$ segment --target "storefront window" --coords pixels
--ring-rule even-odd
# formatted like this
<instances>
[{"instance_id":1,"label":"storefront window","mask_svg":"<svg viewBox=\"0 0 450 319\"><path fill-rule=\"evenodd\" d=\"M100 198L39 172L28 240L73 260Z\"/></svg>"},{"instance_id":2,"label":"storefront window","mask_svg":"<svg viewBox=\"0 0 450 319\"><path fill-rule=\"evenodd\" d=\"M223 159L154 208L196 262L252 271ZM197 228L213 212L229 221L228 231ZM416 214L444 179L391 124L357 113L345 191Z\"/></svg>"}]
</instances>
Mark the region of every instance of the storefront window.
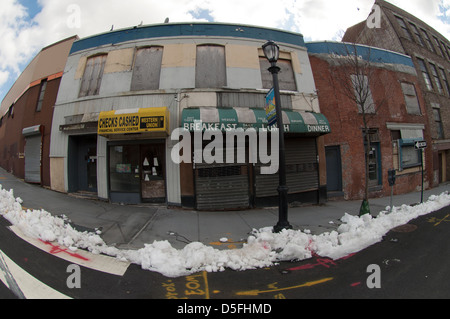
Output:
<instances>
[{"instance_id":1,"label":"storefront window","mask_svg":"<svg viewBox=\"0 0 450 319\"><path fill-rule=\"evenodd\" d=\"M110 147L110 163L109 167L110 171L110 190L113 192L140 192L139 152L139 145L119 145Z\"/></svg>"},{"instance_id":2,"label":"storefront window","mask_svg":"<svg viewBox=\"0 0 450 319\"><path fill-rule=\"evenodd\" d=\"M165 200L165 176L164 165L165 161L164 152L164 144L151 144L147 145L141 145L140 152L142 168L141 185L142 199L145 201L156 202Z\"/></svg>"},{"instance_id":3,"label":"storefront window","mask_svg":"<svg viewBox=\"0 0 450 319\"><path fill-rule=\"evenodd\" d=\"M421 166L421 153L419 150L415 149L414 144L417 141L413 139L399 139L399 158L400 170L402 170L410 167Z\"/></svg>"}]
</instances>

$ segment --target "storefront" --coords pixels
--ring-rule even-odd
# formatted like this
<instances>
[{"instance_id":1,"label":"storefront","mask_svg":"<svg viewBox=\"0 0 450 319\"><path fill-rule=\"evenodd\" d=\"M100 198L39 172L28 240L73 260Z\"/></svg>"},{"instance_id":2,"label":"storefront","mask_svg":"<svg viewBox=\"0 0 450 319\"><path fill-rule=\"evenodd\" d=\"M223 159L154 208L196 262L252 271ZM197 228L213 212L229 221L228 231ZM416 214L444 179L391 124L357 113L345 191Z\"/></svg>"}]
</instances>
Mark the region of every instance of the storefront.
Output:
<instances>
[{"instance_id":1,"label":"storefront","mask_svg":"<svg viewBox=\"0 0 450 319\"><path fill-rule=\"evenodd\" d=\"M261 132L267 132L274 129L267 126L266 114L264 109L230 108L191 108L182 110L181 126L193 135L197 132L220 131L223 136L222 141L225 142L227 133L240 129L255 129L255 137L248 133L244 142L231 145L223 144L222 148L215 142L215 154L220 153L225 159L231 151L234 159L240 151L246 161L206 161L196 162L194 157L192 168L195 203L195 209L215 209L222 210L277 205L278 199L278 194L277 190L279 182L278 173L266 174L260 170L269 164L260 162L261 149L257 150L257 155L251 155L251 148L256 145L260 146ZM322 114L309 112L291 111L283 111L283 120L285 131L286 165L288 196L290 202L318 202L320 184L319 179L319 173L317 137L330 132L330 126L327 120ZM266 155L271 155L274 160L278 161L278 154L271 154L271 146L270 133L268 135ZM202 152L208 153L211 148L207 141L203 141Z\"/></svg>"},{"instance_id":2,"label":"storefront","mask_svg":"<svg viewBox=\"0 0 450 319\"><path fill-rule=\"evenodd\" d=\"M165 107L156 107L154 108L130 109L117 111L101 112L98 121L98 135L106 137L107 177L109 199L113 202L133 204L144 202L166 203L166 139L169 133L169 110Z\"/></svg>"}]
</instances>

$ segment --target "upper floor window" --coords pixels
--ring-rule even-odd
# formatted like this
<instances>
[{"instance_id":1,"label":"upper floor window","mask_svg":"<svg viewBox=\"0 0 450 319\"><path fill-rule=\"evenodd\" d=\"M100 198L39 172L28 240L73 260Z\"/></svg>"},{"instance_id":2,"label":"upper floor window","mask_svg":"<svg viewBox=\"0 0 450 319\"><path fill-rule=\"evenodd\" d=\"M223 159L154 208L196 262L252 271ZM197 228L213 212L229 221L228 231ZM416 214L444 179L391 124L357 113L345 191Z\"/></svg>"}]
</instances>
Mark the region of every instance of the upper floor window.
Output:
<instances>
[{"instance_id":1,"label":"upper floor window","mask_svg":"<svg viewBox=\"0 0 450 319\"><path fill-rule=\"evenodd\" d=\"M433 117L435 122L436 128L437 138L439 139L443 139L444 137L444 131L441 116L440 109L440 105L435 103L431 103L432 105Z\"/></svg>"},{"instance_id":2,"label":"upper floor window","mask_svg":"<svg viewBox=\"0 0 450 319\"><path fill-rule=\"evenodd\" d=\"M196 52L195 86L197 88L219 88L227 85L226 69L225 50L224 46L218 45L198 45Z\"/></svg>"},{"instance_id":3,"label":"upper floor window","mask_svg":"<svg viewBox=\"0 0 450 319\"><path fill-rule=\"evenodd\" d=\"M447 48L447 47L443 41L441 41L441 48L445 53L447 55L444 55L444 58L446 58L450 57L450 54Z\"/></svg>"},{"instance_id":4,"label":"upper floor window","mask_svg":"<svg viewBox=\"0 0 450 319\"><path fill-rule=\"evenodd\" d=\"M445 70L443 68L439 68L442 80L443 80L445 91L446 89L446 94L450 95L450 88L447 77Z\"/></svg>"},{"instance_id":5,"label":"upper floor window","mask_svg":"<svg viewBox=\"0 0 450 319\"><path fill-rule=\"evenodd\" d=\"M163 47L155 46L149 47L141 48L137 50L134 65L131 86L131 91L148 90L154 90L159 89L161 67L163 51Z\"/></svg>"},{"instance_id":6,"label":"upper floor window","mask_svg":"<svg viewBox=\"0 0 450 319\"><path fill-rule=\"evenodd\" d=\"M355 94L355 101L358 107L358 112L361 114L376 114L375 105L373 98L370 87L369 79L366 75L360 74L355 74L351 76L351 82L353 86Z\"/></svg>"},{"instance_id":7,"label":"upper floor window","mask_svg":"<svg viewBox=\"0 0 450 319\"><path fill-rule=\"evenodd\" d=\"M40 112L42 109L43 102L46 90L47 84L47 79L41 81L39 97L38 96L38 101L36 107L36 112Z\"/></svg>"},{"instance_id":8,"label":"upper floor window","mask_svg":"<svg viewBox=\"0 0 450 319\"><path fill-rule=\"evenodd\" d=\"M413 31L416 37L418 42L421 46L425 46L424 42L423 41L419 31L415 24L411 23L410 24L411 28Z\"/></svg>"},{"instance_id":9,"label":"upper floor window","mask_svg":"<svg viewBox=\"0 0 450 319\"><path fill-rule=\"evenodd\" d=\"M91 57L87 59L86 65L81 83L81 86L79 96L80 97L90 96L99 94L101 82L107 56L106 54L101 54L103 55L98 55Z\"/></svg>"},{"instance_id":10,"label":"upper floor window","mask_svg":"<svg viewBox=\"0 0 450 319\"><path fill-rule=\"evenodd\" d=\"M429 48L432 52L435 52L435 50L430 38L429 38L428 34L425 29L421 29L423 35Z\"/></svg>"},{"instance_id":11,"label":"upper floor window","mask_svg":"<svg viewBox=\"0 0 450 319\"><path fill-rule=\"evenodd\" d=\"M396 18L399 24L403 31L405 37L411 41L413 41L412 36L404 20L400 17L396 16Z\"/></svg>"},{"instance_id":12,"label":"upper floor window","mask_svg":"<svg viewBox=\"0 0 450 319\"><path fill-rule=\"evenodd\" d=\"M444 49L441 47L439 39L435 36L433 36L434 39L436 43L436 45L440 50L441 55L445 58L446 58L446 56L444 52Z\"/></svg>"},{"instance_id":13,"label":"upper floor window","mask_svg":"<svg viewBox=\"0 0 450 319\"><path fill-rule=\"evenodd\" d=\"M410 114L420 115L421 114L420 107L418 99L414 85L409 83L401 83L406 105L407 113Z\"/></svg>"},{"instance_id":14,"label":"upper floor window","mask_svg":"<svg viewBox=\"0 0 450 319\"><path fill-rule=\"evenodd\" d=\"M431 78L428 72L427 68L423 59L418 58L417 60L425 82L427 89L431 91L433 89L431 81Z\"/></svg>"},{"instance_id":15,"label":"upper floor window","mask_svg":"<svg viewBox=\"0 0 450 319\"><path fill-rule=\"evenodd\" d=\"M439 93L443 94L443 87L440 81L436 66L435 65L430 63L430 66L433 77L437 88Z\"/></svg>"},{"instance_id":16,"label":"upper floor window","mask_svg":"<svg viewBox=\"0 0 450 319\"><path fill-rule=\"evenodd\" d=\"M290 58L289 59L290 54L286 53L280 53L280 57L277 62L277 66L280 68L280 72L278 74L279 86L280 90L293 91L297 91L297 86L296 84L294 72ZM269 61L263 56L259 56L260 64L260 68L262 80L263 88L265 89L269 89L273 87L273 76L268 70L271 66Z\"/></svg>"}]
</instances>

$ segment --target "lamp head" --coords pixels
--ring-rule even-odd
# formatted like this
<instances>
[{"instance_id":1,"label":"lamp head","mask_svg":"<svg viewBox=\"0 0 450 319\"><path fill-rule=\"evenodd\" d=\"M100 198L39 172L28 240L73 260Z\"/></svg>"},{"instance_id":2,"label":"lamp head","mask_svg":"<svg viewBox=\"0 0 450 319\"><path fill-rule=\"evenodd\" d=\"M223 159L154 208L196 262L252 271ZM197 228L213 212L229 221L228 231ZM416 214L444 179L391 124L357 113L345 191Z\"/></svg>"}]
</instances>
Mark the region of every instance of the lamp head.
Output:
<instances>
[{"instance_id":1,"label":"lamp head","mask_svg":"<svg viewBox=\"0 0 450 319\"><path fill-rule=\"evenodd\" d=\"M264 54L267 59L270 63L276 63L279 57L279 47L276 43L272 41L267 41L262 47Z\"/></svg>"}]
</instances>

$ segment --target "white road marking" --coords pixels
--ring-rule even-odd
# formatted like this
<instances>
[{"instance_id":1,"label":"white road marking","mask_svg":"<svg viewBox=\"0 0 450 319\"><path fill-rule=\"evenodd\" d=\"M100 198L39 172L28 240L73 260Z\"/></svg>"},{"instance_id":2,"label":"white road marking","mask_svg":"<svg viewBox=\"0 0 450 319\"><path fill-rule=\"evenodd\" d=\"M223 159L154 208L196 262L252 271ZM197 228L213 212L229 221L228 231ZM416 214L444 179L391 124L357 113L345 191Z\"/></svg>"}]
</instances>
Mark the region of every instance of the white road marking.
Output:
<instances>
[{"instance_id":1,"label":"white road marking","mask_svg":"<svg viewBox=\"0 0 450 319\"><path fill-rule=\"evenodd\" d=\"M43 283L31 275L19 266L0 250L0 280L13 292L20 298L33 299L71 299L71 298L59 292Z\"/></svg>"},{"instance_id":2,"label":"white road marking","mask_svg":"<svg viewBox=\"0 0 450 319\"><path fill-rule=\"evenodd\" d=\"M79 249L74 252L67 248L54 243L47 243L40 240L28 237L16 226L10 226L9 228L19 237L38 248L46 252L70 262L92 269L119 276L123 276L130 264L129 262L122 261L112 257L91 253L87 251Z\"/></svg>"}]
</instances>

